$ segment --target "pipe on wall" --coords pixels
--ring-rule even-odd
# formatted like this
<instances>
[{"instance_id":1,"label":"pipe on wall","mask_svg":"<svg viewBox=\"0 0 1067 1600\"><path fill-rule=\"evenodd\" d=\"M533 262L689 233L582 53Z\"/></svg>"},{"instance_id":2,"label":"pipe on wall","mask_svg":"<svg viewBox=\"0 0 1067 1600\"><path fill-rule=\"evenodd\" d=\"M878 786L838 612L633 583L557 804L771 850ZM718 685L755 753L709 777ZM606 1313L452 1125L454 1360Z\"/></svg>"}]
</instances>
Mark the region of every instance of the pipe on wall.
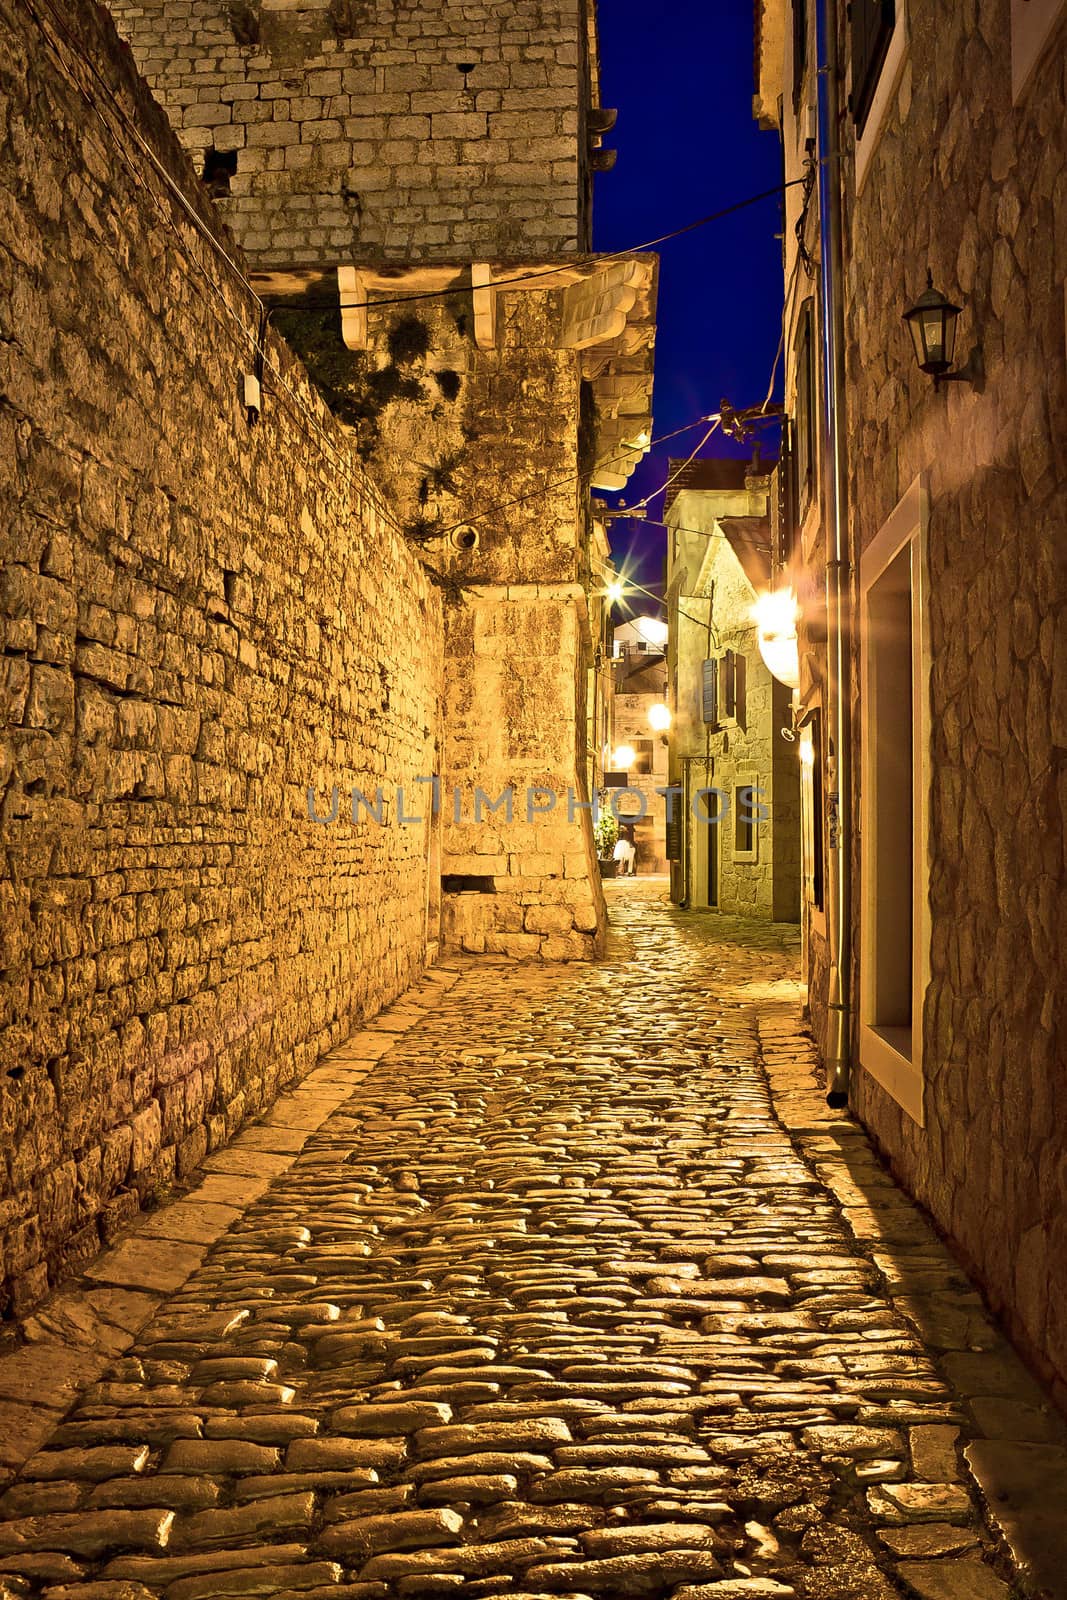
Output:
<instances>
[{"instance_id":1,"label":"pipe on wall","mask_svg":"<svg viewBox=\"0 0 1067 1600\"><path fill-rule=\"evenodd\" d=\"M848 676L849 563L848 559L841 183L839 142L840 126L837 0L816 0L817 88L822 361L824 397L822 462L827 543L826 588L828 633L827 662L828 737L826 843L830 882L828 1016L825 1054L828 1104L847 1105L851 1062L851 792L852 784Z\"/></svg>"}]
</instances>

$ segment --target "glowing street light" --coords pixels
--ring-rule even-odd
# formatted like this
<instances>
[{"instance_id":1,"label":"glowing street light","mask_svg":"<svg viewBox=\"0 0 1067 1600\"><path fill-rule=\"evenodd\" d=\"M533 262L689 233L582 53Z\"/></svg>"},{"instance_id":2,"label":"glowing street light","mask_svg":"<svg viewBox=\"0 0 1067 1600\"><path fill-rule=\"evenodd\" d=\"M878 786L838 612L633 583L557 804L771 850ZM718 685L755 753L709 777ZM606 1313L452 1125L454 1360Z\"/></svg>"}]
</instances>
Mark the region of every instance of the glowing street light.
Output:
<instances>
[{"instance_id":1,"label":"glowing street light","mask_svg":"<svg viewBox=\"0 0 1067 1600\"><path fill-rule=\"evenodd\" d=\"M605 591L605 596L610 603L617 603L623 600L625 593L625 585L621 579L616 578L609 582Z\"/></svg>"},{"instance_id":2,"label":"glowing street light","mask_svg":"<svg viewBox=\"0 0 1067 1600\"><path fill-rule=\"evenodd\" d=\"M617 771L628 771L636 763L636 753L632 747L627 745L621 745L613 752L612 759L613 769Z\"/></svg>"},{"instance_id":3,"label":"glowing street light","mask_svg":"<svg viewBox=\"0 0 1067 1600\"><path fill-rule=\"evenodd\" d=\"M664 732L671 726L672 716L668 707L662 703L657 703L648 708L647 718L650 725L656 732Z\"/></svg>"},{"instance_id":4,"label":"glowing street light","mask_svg":"<svg viewBox=\"0 0 1067 1600\"><path fill-rule=\"evenodd\" d=\"M795 594L789 589L760 593L751 613L757 626L759 653L772 676L788 687L796 689L799 684L799 656L796 626L799 610Z\"/></svg>"}]
</instances>

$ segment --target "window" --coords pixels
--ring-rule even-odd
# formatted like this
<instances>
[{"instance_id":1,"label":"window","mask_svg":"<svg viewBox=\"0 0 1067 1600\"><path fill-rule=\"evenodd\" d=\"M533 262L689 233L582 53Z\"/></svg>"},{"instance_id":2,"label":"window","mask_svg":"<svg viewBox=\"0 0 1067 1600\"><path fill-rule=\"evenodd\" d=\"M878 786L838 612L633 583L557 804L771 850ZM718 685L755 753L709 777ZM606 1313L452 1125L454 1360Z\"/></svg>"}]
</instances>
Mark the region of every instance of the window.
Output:
<instances>
[{"instance_id":1,"label":"window","mask_svg":"<svg viewBox=\"0 0 1067 1600\"><path fill-rule=\"evenodd\" d=\"M237 150L221 150L211 147L205 152L202 176L205 185L213 196L219 198L230 194L230 179L237 173L238 154Z\"/></svg>"},{"instance_id":2,"label":"window","mask_svg":"<svg viewBox=\"0 0 1067 1600\"><path fill-rule=\"evenodd\" d=\"M754 792L759 786L756 774L746 774L735 782L732 800L732 807L734 819L734 839L733 858L736 863L753 864L757 861L758 830L755 810L759 802Z\"/></svg>"},{"instance_id":3,"label":"window","mask_svg":"<svg viewBox=\"0 0 1067 1600\"><path fill-rule=\"evenodd\" d=\"M895 0L850 0L852 87L849 105L858 136L862 135L868 119L881 72L887 56L895 24Z\"/></svg>"},{"instance_id":4,"label":"window","mask_svg":"<svg viewBox=\"0 0 1067 1600\"><path fill-rule=\"evenodd\" d=\"M777 514L776 565L779 569L789 567L796 553L799 531L797 509L796 456L794 443L795 425L792 419L785 417L782 428L779 465L777 471L778 501Z\"/></svg>"},{"instance_id":5,"label":"window","mask_svg":"<svg viewBox=\"0 0 1067 1600\"><path fill-rule=\"evenodd\" d=\"M860 560L861 736L861 819L860 1058L862 1064L918 1123L923 1121L922 1016L929 971L930 921L928 884L929 658L925 563L926 500L922 481L917 479Z\"/></svg>"},{"instance_id":6,"label":"window","mask_svg":"<svg viewBox=\"0 0 1067 1600\"><path fill-rule=\"evenodd\" d=\"M1057 23L1067 12L1067 0L1011 0L1012 80L1013 102L1018 102L1023 96L1034 70Z\"/></svg>"},{"instance_id":7,"label":"window","mask_svg":"<svg viewBox=\"0 0 1067 1600\"><path fill-rule=\"evenodd\" d=\"M807 17L807 0L792 0L792 73L793 81L792 88L793 108L795 115L799 110L806 65L808 24Z\"/></svg>"},{"instance_id":8,"label":"window","mask_svg":"<svg viewBox=\"0 0 1067 1600\"><path fill-rule=\"evenodd\" d=\"M824 781L821 710L811 713L810 721L801 729L799 745L801 792L801 843L803 896L815 911L824 910Z\"/></svg>"},{"instance_id":9,"label":"window","mask_svg":"<svg viewBox=\"0 0 1067 1600\"><path fill-rule=\"evenodd\" d=\"M726 650L722 660L723 680L723 714L725 718L732 719L744 727L746 706L746 660L743 655L732 650Z\"/></svg>"},{"instance_id":10,"label":"window","mask_svg":"<svg viewBox=\"0 0 1067 1600\"><path fill-rule=\"evenodd\" d=\"M653 772L654 744L652 739L636 738L632 741L636 759L631 770L636 774L647 774Z\"/></svg>"},{"instance_id":11,"label":"window","mask_svg":"<svg viewBox=\"0 0 1067 1600\"><path fill-rule=\"evenodd\" d=\"M817 454L815 432L817 421L817 401L815 389L814 328L813 301L809 299L801 309L797 334L793 442L795 449L796 516L801 518L814 497Z\"/></svg>"},{"instance_id":12,"label":"window","mask_svg":"<svg viewBox=\"0 0 1067 1600\"><path fill-rule=\"evenodd\" d=\"M849 106L856 127L855 178L857 195L861 194L885 125L892 109L909 48L908 9L913 0L852 0L850 7L850 85Z\"/></svg>"}]
</instances>

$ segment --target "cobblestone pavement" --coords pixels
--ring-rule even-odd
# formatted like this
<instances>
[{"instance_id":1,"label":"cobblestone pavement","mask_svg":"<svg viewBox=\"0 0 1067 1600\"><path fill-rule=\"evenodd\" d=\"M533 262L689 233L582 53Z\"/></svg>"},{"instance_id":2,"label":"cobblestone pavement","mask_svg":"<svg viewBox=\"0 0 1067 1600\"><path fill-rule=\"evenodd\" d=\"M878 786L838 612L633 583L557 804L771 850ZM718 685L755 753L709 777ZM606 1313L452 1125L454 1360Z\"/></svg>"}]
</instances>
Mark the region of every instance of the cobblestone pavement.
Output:
<instances>
[{"instance_id":1,"label":"cobblestone pavement","mask_svg":"<svg viewBox=\"0 0 1067 1600\"><path fill-rule=\"evenodd\" d=\"M769 1050L786 1076L797 1059L792 1023L775 1024L775 997L794 995L795 939L791 932L681 916L636 887L613 893L617 931L606 964L579 968L471 964L436 976L366 1033L384 1053L354 1045L329 1058L330 1081L355 1089L306 1141L292 1106L217 1166L191 1215L211 1233L232 1181L251 1169L266 1185L144 1327L25 1464L0 1498L0 1595L82 1600L455 1596L576 1600L632 1595L679 1600L835 1600L915 1594L925 1600L996 1600L1013 1592L1011 1566L984 1523L959 1450L965 1417L912 1327L892 1308L873 1246L859 1246L839 1203L773 1115L756 1032L762 998ZM138 1236L142 1285L188 1248L163 1230Z\"/></svg>"}]
</instances>

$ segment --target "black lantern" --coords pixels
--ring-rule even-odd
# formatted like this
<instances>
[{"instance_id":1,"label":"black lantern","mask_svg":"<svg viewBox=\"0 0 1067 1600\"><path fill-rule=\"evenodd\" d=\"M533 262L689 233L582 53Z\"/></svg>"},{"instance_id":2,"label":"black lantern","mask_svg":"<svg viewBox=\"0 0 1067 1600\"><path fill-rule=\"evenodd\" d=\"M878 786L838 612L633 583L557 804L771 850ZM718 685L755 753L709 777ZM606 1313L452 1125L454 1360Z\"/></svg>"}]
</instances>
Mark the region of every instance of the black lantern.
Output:
<instances>
[{"instance_id":1,"label":"black lantern","mask_svg":"<svg viewBox=\"0 0 1067 1600\"><path fill-rule=\"evenodd\" d=\"M928 268L927 287L916 303L903 314L910 331L920 369L935 378L935 383L948 378L960 378L962 374L952 373L958 319L962 308L947 300L933 285L932 274Z\"/></svg>"}]
</instances>

